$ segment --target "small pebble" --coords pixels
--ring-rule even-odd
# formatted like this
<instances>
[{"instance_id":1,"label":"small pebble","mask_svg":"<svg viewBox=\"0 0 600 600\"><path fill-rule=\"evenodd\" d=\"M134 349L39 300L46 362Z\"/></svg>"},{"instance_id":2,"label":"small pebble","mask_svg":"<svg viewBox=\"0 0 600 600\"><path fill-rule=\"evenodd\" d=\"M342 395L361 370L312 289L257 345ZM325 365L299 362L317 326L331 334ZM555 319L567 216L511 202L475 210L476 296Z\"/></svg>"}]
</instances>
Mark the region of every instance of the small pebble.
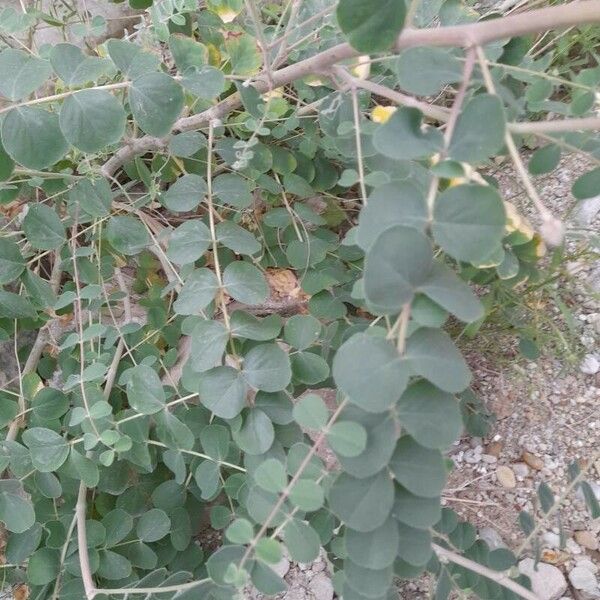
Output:
<instances>
[{"instance_id":1,"label":"small pebble","mask_svg":"<svg viewBox=\"0 0 600 600\"><path fill-rule=\"evenodd\" d=\"M496 476L499 483L503 488L511 489L516 487L516 480L515 475L511 468L507 466L500 466L496 471Z\"/></svg>"},{"instance_id":2,"label":"small pebble","mask_svg":"<svg viewBox=\"0 0 600 600\"><path fill-rule=\"evenodd\" d=\"M592 375L598 373L600 370L600 362L595 356L591 354L587 354L584 358L580 365L580 371L585 374Z\"/></svg>"},{"instance_id":3,"label":"small pebble","mask_svg":"<svg viewBox=\"0 0 600 600\"><path fill-rule=\"evenodd\" d=\"M598 550L598 540L596 536L592 533L588 531L576 531L574 535L575 541L581 546L587 549L592 550Z\"/></svg>"},{"instance_id":4,"label":"small pebble","mask_svg":"<svg viewBox=\"0 0 600 600\"><path fill-rule=\"evenodd\" d=\"M536 456L532 453L525 450L522 454L522 458L525 463L530 467L535 470L541 470L544 466L544 461L540 458Z\"/></svg>"}]
</instances>

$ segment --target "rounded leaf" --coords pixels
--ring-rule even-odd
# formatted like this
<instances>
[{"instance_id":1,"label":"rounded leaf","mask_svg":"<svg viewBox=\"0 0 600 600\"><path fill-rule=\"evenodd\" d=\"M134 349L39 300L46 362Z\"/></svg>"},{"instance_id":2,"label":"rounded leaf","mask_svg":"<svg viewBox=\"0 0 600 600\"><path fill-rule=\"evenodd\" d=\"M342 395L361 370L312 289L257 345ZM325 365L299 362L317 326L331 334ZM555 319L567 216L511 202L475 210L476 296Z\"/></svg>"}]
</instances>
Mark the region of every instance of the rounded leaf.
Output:
<instances>
[{"instance_id":1,"label":"rounded leaf","mask_svg":"<svg viewBox=\"0 0 600 600\"><path fill-rule=\"evenodd\" d=\"M285 389L289 384L291 380L291 368L288 354L275 343L269 344L260 344L252 348L244 357L242 374L247 383L254 388L268 392L276 392Z\"/></svg>"},{"instance_id":2,"label":"rounded leaf","mask_svg":"<svg viewBox=\"0 0 600 600\"><path fill-rule=\"evenodd\" d=\"M498 191L490 186L467 184L449 188L440 194L435 201L432 229L435 241L450 255L455 259L468 262L481 262L500 245L505 231L506 217L504 205Z\"/></svg>"},{"instance_id":3,"label":"rounded leaf","mask_svg":"<svg viewBox=\"0 0 600 600\"><path fill-rule=\"evenodd\" d=\"M352 403L369 412L383 412L392 406L399 398L408 384L408 372L402 363L394 345L390 341L362 333L353 336L338 349L333 362L333 377L340 390L344 392Z\"/></svg>"},{"instance_id":4,"label":"rounded leaf","mask_svg":"<svg viewBox=\"0 0 600 600\"><path fill-rule=\"evenodd\" d=\"M121 103L111 94L105 90L84 90L70 96L64 101L60 111L59 124L65 139L77 148L85 152L94 153L120 140L125 131L126 115Z\"/></svg>"},{"instance_id":5,"label":"rounded leaf","mask_svg":"<svg viewBox=\"0 0 600 600\"><path fill-rule=\"evenodd\" d=\"M357 479L345 473L340 474L333 483L329 491L329 504L333 513L350 528L362 532L370 532L381 526L387 519L391 512L394 498L394 486L389 475L385 470L369 478Z\"/></svg>"},{"instance_id":6,"label":"rounded leaf","mask_svg":"<svg viewBox=\"0 0 600 600\"><path fill-rule=\"evenodd\" d=\"M2 142L5 150L17 163L32 169L42 169L54 164L62 158L68 150L69 146L60 129L58 115L38 108L24 106L10 110L2 122Z\"/></svg>"}]
</instances>

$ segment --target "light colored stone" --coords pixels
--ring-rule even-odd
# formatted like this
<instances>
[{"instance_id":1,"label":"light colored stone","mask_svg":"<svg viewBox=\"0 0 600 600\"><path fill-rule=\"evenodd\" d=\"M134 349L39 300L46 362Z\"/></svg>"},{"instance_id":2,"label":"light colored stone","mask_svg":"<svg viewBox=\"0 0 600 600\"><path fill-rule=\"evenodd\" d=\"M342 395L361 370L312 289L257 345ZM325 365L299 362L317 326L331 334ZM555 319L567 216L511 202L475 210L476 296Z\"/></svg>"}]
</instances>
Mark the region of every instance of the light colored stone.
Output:
<instances>
[{"instance_id":1,"label":"light colored stone","mask_svg":"<svg viewBox=\"0 0 600 600\"><path fill-rule=\"evenodd\" d=\"M598 582L594 574L590 571L581 566L577 566L569 572L569 580L575 589L584 591L588 593L598 592Z\"/></svg>"},{"instance_id":2,"label":"light colored stone","mask_svg":"<svg viewBox=\"0 0 600 600\"><path fill-rule=\"evenodd\" d=\"M537 564L537 570L534 569L535 562L530 557L519 562L519 571L530 578L533 592L542 600L558 600L564 593L567 589L567 582L561 571L556 567L541 562Z\"/></svg>"},{"instance_id":3,"label":"light colored stone","mask_svg":"<svg viewBox=\"0 0 600 600\"><path fill-rule=\"evenodd\" d=\"M576 566L581 567L593 573L598 573L600 568L597 564L593 563L590 559L586 557L582 557L577 560Z\"/></svg>"},{"instance_id":4,"label":"light colored stone","mask_svg":"<svg viewBox=\"0 0 600 600\"><path fill-rule=\"evenodd\" d=\"M550 548L560 548L560 536L553 532L545 532L542 537L542 539L545 545Z\"/></svg>"},{"instance_id":5,"label":"light colored stone","mask_svg":"<svg viewBox=\"0 0 600 600\"><path fill-rule=\"evenodd\" d=\"M592 550L598 550L598 540L596 535L589 531L576 531L574 535L575 541L581 546L587 549Z\"/></svg>"},{"instance_id":6,"label":"light colored stone","mask_svg":"<svg viewBox=\"0 0 600 600\"><path fill-rule=\"evenodd\" d=\"M494 528L490 527L482 527L479 532L479 538L486 542L490 550L495 550L501 548L506 548L507 546L498 532Z\"/></svg>"},{"instance_id":7,"label":"light colored stone","mask_svg":"<svg viewBox=\"0 0 600 600\"><path fill-rule=\"evenodd\" d=\"M524 478L528 476L529 474L529 467L524 463L517 463L512 465L512 469L516 476Z\"/></svg>"},{"instance_id":8,"label":"light colored stone","mask_svg":"<svg viewBox=\"0 0 600 600\"><path fill-rule=\"evenodd\" d=\"M499 484L504 488L511 489L516 487L516 480L514 472L509 467L505 466L499 466L496 471L496 476Z\"/></svg>"},{"instance_id":9,"label":"light colored stone","mask_svg":"<svg viewBox=\"0 0 600 600\"><path fill-rule=\"evenodd\" d=\"M587 354L582 361L580 365L580 371L585 374L592 375L598 373L600 370L600 362L595 356L591 354Z\"/></svg>"},{"instance_id":10,"label":"light colored stone","mask_svg":"<svg viewBox=\"0 0 600 600\"><path fill-rule=\"evenodd\" d=\"M523 461L530 467L535 470L539 470L543 469L544 465L544 460L532 453L525 450L522 455Z\"/></svg>"},{"instance_id":11,"label":"light colored stone","mask_svg":"<svg viewBox=\"0 0 600 600\"><path fill-rule=\"evenodd\" d=\"M327 574L323 572L321 572L311 579L308 585L309 590L315 600L333 600L334 590L331 580Z\"/></svg>"}]
</instances>

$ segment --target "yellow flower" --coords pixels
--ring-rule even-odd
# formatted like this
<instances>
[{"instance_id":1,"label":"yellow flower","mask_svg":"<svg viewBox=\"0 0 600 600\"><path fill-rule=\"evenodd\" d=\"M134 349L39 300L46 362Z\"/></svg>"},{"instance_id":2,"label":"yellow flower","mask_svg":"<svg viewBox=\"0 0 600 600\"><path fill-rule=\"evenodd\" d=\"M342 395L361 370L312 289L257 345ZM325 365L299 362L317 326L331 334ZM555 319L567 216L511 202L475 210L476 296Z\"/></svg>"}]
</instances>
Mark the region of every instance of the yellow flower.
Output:
<instances>
[{"instance_id":1,"label":"yellow flower","mask_svg":"<svg viewBox=\"0 0 600 600\"><path fill-rule=\"evenodd\" d=\"M374 107L371 113L371 119L376 123L386 123L392 115L396 112L397 108L393 106L383 106L379 105L379 106Z\"/></svg>"}]
</instances>

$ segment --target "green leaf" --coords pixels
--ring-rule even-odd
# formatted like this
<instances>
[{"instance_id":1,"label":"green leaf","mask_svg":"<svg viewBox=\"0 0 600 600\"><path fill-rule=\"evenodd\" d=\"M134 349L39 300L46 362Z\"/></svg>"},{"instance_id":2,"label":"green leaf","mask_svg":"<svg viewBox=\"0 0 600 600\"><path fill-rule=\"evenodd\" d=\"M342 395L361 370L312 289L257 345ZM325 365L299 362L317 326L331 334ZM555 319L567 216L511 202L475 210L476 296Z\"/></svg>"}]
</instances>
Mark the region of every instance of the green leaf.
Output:
<instances>
[{"instance_id":1,"label":"green leaf","mask_svg":"<svg viewBox=\"0 0 600 600\"><path fill-rule=\"evenodd\" d=\"M2 122L2 142L5 150L16 162L28 168L35 169L42 169L54 164L64 156L68 149L68 143L63 136L59 126L59 120L57 115L38 108L24 106L10 110Z\"/></svg>"},{"instance_id":2,"label":"green leaf","mask_svg":"<svg viewBox=\"0 0 600 600\"><path fill-rule=\"evenodd\" d=\"M21 50L6 47L0 54L0 94L11 101L20 101L42 86L51 74L51 68L48 61L37 58L32 55Z\"/></svg>"},{"instance_id":3,"label":"green leaf","mask_svg":"<svg viewBox=\"0 0 600 600\"><path fill-rule=\"evenodd\" d=\"M351 45L360 52L369 53L381 52L390 49L394 44L403 26L406 13L405 3L397 0L381 0L377 3L367 2L360 0L339 0L336 13L338 22L341 29L348 38Z\"/></svg>"},{"instance_id":4,"label":"green leaf","mask_svg":"<svg viewBox=\"0 0 600 600\"><path fill-rule=\"evenodd\" d=\"M393 159L400 160L426 158L439 151L443 145L443 137L440 131L432 127L426 127L422 125L422 114L417 108L399 108L387 122L376 129L373 138L373 145L383 155Z\"/></svg>"},{"instance_id":5,"label":"green leaf","mask_svg":"<svg viewBox=\"0 0 600 600\"><path fill-rule=\"evenodd\" d=\"M461 320L468 323L476 321L484 316L484 307L465 282L460 279L456 274L442 263L435 262L425 281L419 287L419 291Z\"/></svg>"},{"instance_id":6,"label":"green leaf","mask_svg":"<svg viewBox=\"0 0 600 600\"><path fill-rule=\"evenodd\" d=\"M69 462L74 468L82 482L89 488L93 488L97 486L99 481L99 469L97 464L92 460L84 456L72 448L69 457Z\"/></svg>"},{"instance_id":7,"label":"green leaf","mask_svg":"<svg viewBox=\"0 0 600 600\"><path fill-rule=\"evenodd\" d=\"M201 132L195 131L188 131L172 136L169 142L169 152L175 156L187 158L192 156L202 149L207 147L206 137Z\"/></svg>"},{"instance_id":8,"label":"green leaf","mask_svg":"<svg viewBox=\"0 0 600 600\"><path fill-rule=\"evenodd\" d=\"M531 157L528 164L528 170L533 175L539 175L553 171L559 163L561 155L561 150L560 146L553 144L549 144L536 150Z\"/></svg>"},{"instance_id":9,"label":"green leaf","mask_svg":"<svg viewBox=\"0 0 600 600\"><path fill-rule=\"evenodd\" d=\"M200 68L188 69L182 76L181 82L185 89L197 97L207 100L211 100L222 94L226 86L226 81L223 72L219 69L206 65Z\"/></svg>"},{"instance_id":10,"label":"green leaf","mask_svg":"<svg viewBox=\"0 0 600 600\"><path fill-rule=\"evenodd\" d=\"M42 537L42 526L38 523L34 523L31 527L24 531L19 533L13 533L9 538L6 547L6 561L14 564L24 562L33 552L38 546Z\"/></svg>"},{"instance_id":11,"label":"green leaf","mask_svg":"<svg viewBox=\"0 0 600 600\"><path fill-rule=\"evenodd\" d=\"M104 90L84 90L70 96L64 101L60 111L59 120L60 128L66 140L80 150L90 153L95 153L119 141L125 132L126 114L121 104L112 94Z\"/></svg>"},{"instance_id":12,"label":"green leaf","mask_svg":"<svg viewBox=\"0 0 600 600\"><path fill-rule=\"evenodd\" d=\"M37 311L31 303L23 297L13 293L0 289L0 318L16 319L23 318L37 318Z\"/></svg>"},{"instance_id":13,"label":"green leaf","mask_svg":"<svg viewBox=\"0 0 600 600\"><path fill-rule=\"evenodd\" d=\"M397 412L400 422L405 430L421 445L428 448L445 449L450 445L460 436L463 426L461 413L458 402L452 395L442 391L425 381L420 381L408 387L396 405Z\"/></svg>"},{"instance_id":14,"label":"green leaf","mask_svg":"<svg viewBox=\"0 0 600 600\"><path fill-rule=\"evenodd\" d=\"M165 408L166 398L163 386L157 373L149 366L142 364L138 364L129 371L129 379L127 383L127 396L130 406L135 410L140 413L149 415L157 413Z\"/></svg>"},{"instance_id":15,"label":"green leaf","mask_svg":"<svg viewBox=\"0 0 600 600\"><path fill-rule=\"evenodd\" d=\"M252 348L244 357L242 374L247 383L254 388L268 392L274 392L285 389L289 384L291 380L291 371L289 355L276 344L260 344Z\"/></svg>"},{"instance_id":16,"label":"green leaf","mask_svg":"<svg viewBox=\"0 0 600 600\"><path fill-rule=\"evenodd\" d=\"M385 339L378 338L362 333L353 336L338 349L333 362L333 377L340 390L346 394L351 402L369 412L382 412L390 408L399 398L408 384L408 373L401 363L400 358L393 344Z\"/></svg>"},{"instance_id":17,"label":"green leaf","mask_svg":"<svg viewBox=\"0 0 600 600\"><path fill-rule=\"evenodd\" d=\"M257 305L265 302L268 297L269 289L265 278L261 271L253 265L242 261L234 261L227 266L223 273L223 283L227 291L235 300L248 305Z\"/></svg>"},{"instance_id":18,"label":"green leaf","mask_svg":"<svg viewBox=\"0 0 600 600\"><path fill-rule=\"evenodd\" d=\"M349 457L338 454L338 459L344 471L357 478L363 478L373 475L386 467L394 451L398 434L395 420L390 412L380 413L369 413L355 406L348 406L340 416L340 421L349 420L360 424L367 431L367 437L365 449L361 454L355 457Z\"/></svg>"},{"instance_id":19,"label":"green leaf","mask_svg":"<svg viewBox=\"0 0 600 600\"><path fill-rule=\"evenodd\" d=\"M597 196L600 188L600 167L592 170L579 177L572 186L572 193L575 198L579 200Z\"/></svg>"},{"instance_id":20,"label":"green leaf","mask_svg":"<svg viewBox=\"0 0 600 600\"><path fill-rule=\"evenodd\" d=\"M506 124L502 102L497 96L489 94L479 94L469 101L463 109L458 119L448 151L449 156L456 160L476 164L484 162L489 157L500 151L504 144Z\"/></svg>"},{"instance_id":21,"label":"green leaf","mask_svg":"<svg viewBox=\"0 0 600 600\"><path fill-rule=\"evenodd\" d=\"M240 209L249 207L253 202L251 188L247 181L240 176L234 173L226 173L216 177L213 182L213 192L216 198L227 204Z\"/></svg>"},{"instance_id":22,"label":"green leaf","mask_svg":"<svg viewBox=\"0 0 600 600\"><path fill-rule=\"evenodd\" d=\"M244 254L250 256L258 253L262 247L251 232L230 221L223 221L216 226L216 233L218 241L223 245L238 254Z\"/></svg>"},{"instance_id":23,"label":"green leaf","mask_svg":"<svg viewBox=\"0 0 600 600\"><path fill-rule=\"evenodd\" d=\"M439 451L425 448L417 443L411 436L403 435L397 443L396 449L390 463L390 467L395 477L402 486L415 495L428 498L439 497L446 481L446 471L443 458Z\"/></svg>"},{"instance_id":24,"label":"green leaf","mask_svg":"<svg viewBox=\"0 0 600 600\"><path fill-rule=\"evenodd\" d=\"M247 520L242 518L238 518L229 525L225 532L225 534L228 540L235 544L245 544L250 543L254 535L254 530L252 524Z\"/></svg>"},{"instance_id":25,"label":"green leaf","mask_svg":"<svg viewBox=\"0 0 600 600\"><path fill-rule=\"evenodd\" d=\"M358 531L346 527L345 534L345 547L349 558L356 564L371 569L383 569L393 564L397 556L399 539L397 522L391 516L380 526L369 532Z\"/></svg>"},{"instance_id":26,"label":"green leaf","mask_svg":"<svg viewBox=\"0 0 600 600\"><path fill-rule=\"evenodd\" d=\"M364 279L364 293L370 309L379 314L394 314L400 312L405 304L411 302L417 289L426 279L432 264L433 254L430 241L423 233L413 228L396 225L387 229L377 237L367 253L365 260Z\"/></svg>"},{"instance_id":27,"label":"green leaf","mask_svg":"<svg viewBox=\"0 0 600 600\"><path fill-rule=\"evenodd\" d=\"M205 180L197 174L187 174L176 180L161 197L162 204L174 212L186 212L195 209L203 199L207 191L207 186Z\"/></svg>"},{"instance_id":28,"label":"green leaf","mask_svg":"<svg viewBox=\"0 0 600 600\"><path fill-rule=\"evenodd\" d=\"M284 330L284 337L287 343L299 350L303 350L309 347L318 340L321 333L321 323L315 317L308 315L294 315L287 320Z\"/></svg>"},{"instance_id":29,"label":"green leaf","mask_svg":"<svg viewBox=\"0 0 600 600\"><path fill-rule=\"evenodd\" d=\"M267 341L277 337L281 329L282 322L281 317L277 314L273 314L261 319L244 311L236 310L231 315L230 323L232 336L259 341Z\"/></svg>"},{"instance_id":30,"label":"green leaf","mask_svg":"<svg viewBox=\"0 0 600 600\"><path fill-rule=\"evenodd\" d=\"M23 230L29 242L34 248L42 250L56 249L65 242L65 229L58 216L55 210L44 204L35 204L29 206L23 222Z\"/></svg>"},{"instance_id":31,"label":"green leaf","mask_svg":"<svg viewBox=\"0 0 600 600\"><path fill-rule=\"evenodd\" d=\"M358 227L356 231L356 243L367 252L382 232L391 227L398 225L414 228L423 231L428 218L427 209L423 192L412 183L403 181L385 184L376 188L369 197L369 202L360 210Z\"/></svg>"},{"instance_id":32,"label":"green leaf","mask_svg":"<svg viewBox=\"0 0 600 600\"><path fill-rule=\"evenodd\" d=\"M273 443L275 435L272 422L262 410L255 408L246 409L242 414L242 421L239 429L233 429L232 434L233 440L243 452L252 455L258 455L267 452Z\"/></svg>"},{"instance_id":33,"label":"green leaf","mask_svg":"<svg viewBox=\"0 0 600 600\"><path fill-rule=\"evenodd\" d=\"M106 44L109 55L119 70L130 79L134 79L146 73L156 71L160 64L160 60L158 56L149 52L144 52L139 44L135 44L126 40L116 39L109 39Z\"/></svg>"},{"instance_id":34,"label":"green leaf","mask_svg":"<svg viewBox=\"0 0 600 600\"><path fill-rule=\"evenodd\" d=\"M441 506L439 497L426 498L421 496L416 496L401 486L397 486L396 491L394 507L392 513L393 517L399 521L414 528L423 529L428 529L437 523L441 517Z\"/></svg>"},{"instance_id":35,"label":"green leaf","mask_svg":"<svg viewBox=\"0 0 600 600\"><path fill-rule=\"evenodd\" d=\"M210 410L217 416L226 419L231 419L237 416L241 411L244 406L246 393L246 387L243 379L239 371L231 367L223 366L211 369L202 373L199 382L199 394L201 403Z\"/></svg>"},{"instance_id":36,"label":"green leaf","mask_svg":"<svg viewBox=\"0 0 600 600\"><path fill-rule=\"evenodd\" d=\"M229 338L229 333L227 329L221 322L208 320L203 320L198 323L191 332L191 349L188 363L194 372L202 372L210 369L216 366L220 363Z\"/></svg>"},{"instance_id":37,"label":"green leaf","mask_svg":"<svg viewBox=\"0 0 600 600\"><path fill-rule=\"evenodd\" d=\"M258 72L262 63L262 57L259 51L257 40L247 33L226 36L225 43L225 48L230 57L233 73L240 75L251 75Z\"/></svg>"},{"instance_id":38,"label":"green leaf","mask_svg":"<svg viewBox=\"0 0 600 600\"><path fill-rule=\"evenodd\" d=\"M365 450L367 441L367 433L364 427L360 424L349 421L339 421L330 428L327 437L328 444L336 454L347 457L354 457L358 456Z\"/></svg>"},{"instance_id":39,"label":"green leaf","mask_svg":"<svg viewBox=\"0 0 600 600\"><path fill-rule=\"evenodd\" d=\"M140 253L150 242L150 238L146 229L142 222L138 219L132 216L112 216L108 221L106 229L106 235L107 239L111 245L116 251L126 255L135 255Z\"/></svg>"},{"instance_id":40,"label":"green leaf","mask_svg":"<svg viewBox=\"0 0 600 600\"><path fill-rule=\"evenodd\" d=\"M17 245L12 239L5 237L0 237L0 286L14 281L25 269L25 261Z\"/></svg>"},{"instance_id":41,"label":"green leaf","mask_svg":"<svg viewBox=\"0 0 600 600\"><path fill-rule=\"evenodd\" d=\"M471 379L471 373L463 357L449 336L443 331L433 328L420 328L408 338L405 359L414 374L423 377L444 391L454 393L462 391L468 387Z\"/></svg>"},{"instance_id":42,"label":"green leaf","mask_svg":"<svg viewBox=\"0 0 600 600\"><path fill-rule=\"evenodd\" d=\"M251 572L252 583L258 591L270 597L276 594L283 592L287 589L287 585L285 581L270 568L263 563L257 561L254 565Z\"/></svg>"},{"instance_id":43,"label":"green leaf","mask_svg":"<svg viewBox=\"0 0 600 600\"><path fill-rule=\"evenodd\" d=\"M403 523L398 523L400 539L398 556L409 564L418 567L424 567L429 561L433 553L432 544L431 546L432 538L431 533L426 529L419 529L411 527Z\"/></svg>"},{"instance_id":44,"label":"green leaf","mask_svg":"<svg viewBox=\"0 0 600 600\"><path fill-rule=\"evenodd\" d=\"M470 262L481 261L500 245L505 230L506 218L503 202L497 190L489 186L469 184L449 188L437 197L434 208L433 236L437 244L455 259Z\"/></svg>"},{"instance_id":45,"label":"green leaf","mask_svg":"<svg viewBox=\"0 0 600 600\"><path fill-rule=\"evenodd\" d=\"M194 270L188 277L185 282L173 307L176 314L185 315L193 315L206 308L213 300L219 288L218 280L214 272L206 268Z\"/></svg>"},{"instance_id":46,"label":"green leaf","mask_svg":"<svg viewBox=\"0 0 600 600\"><path fill-rule=\"evenodd\" d=\"M26 430L22 436L23 443L29 448L33 467L40 472L48 473L57 470L66 460L69 454L70 447L67 441L57 433L49 429L38 427L33 427Z\"/></svg>"},{"instance_id":47,"label":"green leaf","mask_svg":"<svg viewBox=\"0 0 600 600\"><path fill-rule=\"evenodd\" d=\"M59 418L66 413L69 408L70 404L68 397L61 391L57 389L49 387L43 387L34 397L32 403L33 413L40 419L46 421Z\"/></svg>"},{"instance_id":48,"label":"green leaf","mask_svg":"<svg viewBox=\"0 0 600 600\"><path fill-rule=\"evenodd\" d=\"M259 486L263 489L270 492L277 493L281 492L287 484L287 476L284 465L279 460L272 458L270 458L260 464L254 473L254 479Z\"/></svg>"},{"instance_id":49,"label":"green leaf","mask_svg":"<svg viewBox=\"0 0 600 600\"><path fill-rule=\"evenodd\" d=\"M90 216L100 218L109 215L113 198L110 186L106 179L102 178L97 180L85 179L79 180L71 189L69 196L69 200L74 203L78 203L79 207Z\"/></svg>"},{"instance_id":50,"label":"green leaf","mask_svg":"<svg viewBox=\"0 0 600 600\"><path fill-rule=\"evenodd\" d=\"M208 61L208 50L206 46L187 36L180 34L172 34L169 38L169 48L173 56L177 69L182 73L194 68L202 68Z\"/></svg>"},{"instance_id":51,"label":"green leaf","mask_svg":"<svg viewBox=\"0 0 600 600\"><path fill-rule=\"evenodd\" d=\"M46 547L42 547L35 551L29 558L27 568L27 579L30 584L38 586L47 584L55 580L60 570L60 562L59 551Z\"/></svg>"},{"instance_id":52,"label":"green leaf","mask_svg":"<svg viewBox=\"0 0 600 600\"><path fill-rule=\"evenodd\" d=\"M246 547L238 545L224 545L211 555L206 564L207 571L209 576L217 585L226 585L225 576L230 565L239 563L244 555Z\"/></svg>"},{"instance_id":53,"label":"green leaf","mask_svg":"<svg viewBox=\"0 0 600 600\"><path fill-rule=\"evenodd\" d=\"M109 550L101 550L99 553L99 565L97 573L99 576L109 580L121 580L130 576L132 571L132 564L127 558L120 554Z\"/></svg>"},{"instance_id":54,"label":"green leaf","mask_svg":"<svg viewBox=\"0 0 600 600\"><path fill-rule=\"evenodd\" d=\"M381 472L369 478L357 479L343 473L337 476L330 489L328 497L331 511L350 528L362 532L370 532L381 526L387 519L391 512L394 498L394 489L392 481L386 471Z\"/></svg>"},{"instance_id":55,"label":"green leaf","mask_svg":"<svg viewBox=\"0 0 600 600\"><path fill-rule=\"evenodd\" d=\"M299 479L294 485L290 491L289 498L292 503L301 510L306 512L310 512L318 510L323 506L324 500L324 495L323 488L316 482L310 479Z\"/></svg>"},{"instance_id":56,"label":"green leaf","mask_svg":"<svg viewBox=\"0 0 600 600\"><path fill-rule=\"evenodd\" d=\"M136 533L140 540L144 542L154 542L159 540L166 536L171 531L171 522L168 516L163 510L154 508L144 513L140 518L136 527Z\"/></svg>"},{"instance_id":57,"label":"green leaf","mask_svg":"<svg viewBox=\"0 0 600 600\"><path fill-rule=\"evenodd\" d=\"M13 172L15 164L11 157L7 153L4 148L0 138L0 182L9 179Z\"/></svg>"},{"instance_id":58,"label":"green leaf","mask_svg":"<svg viewBox=\"0 0 600 600\"><path fill-rule=\"evenodd\" d=\"M57 75L64 81L67 86L79 86L97 80L108 72L111 67L111 62L110 60L84 54L80 48L74 45L66 43L63 43L54 45L50 52L50 62Z\"/></svg>"},{"instance_id":59,"label":"green leaf","mask_svg":"<svg viewBox=\"0 0 600 600\"><path fill-rule=\"evenodd\" d=\"M256 557L270 564L276 564L282 559L282 551L281 544L275 539L265 537L259 540L255 547Z\"/></svg>"},{"instance_id":60,"label":"green leaf","mask_svg":"<svg viewBox=\"0 0 600 600\"><path fill-rule=\"evenodd\" d=\"M146 134L162 137L168 134L181 112L184 102L183 92L179 84L171 77L165 73L145 73L133 81L129 91L129 101L133 116L140 127Z\"/></svg>"},{"instance_id":61,"label":"green leaf","mask_svg":"<svg viewBox=\"0 0 600 600\"><path fill-rule=\"evenodd\" d=\"M316 394L307 394L298 400L293 409L293 416L295 421L304 429L321 430L326 426L329 416L329 412L321 397Z\"/></svg>"},{"instance_id":62,"label":"green leaf","mask_svg":"<svg viewBox=\"0 0 600 600\"><path fill-rule=\"evenodd\" d=\"M292 519L285 527L283 531L283 539L292 560L302 563L310 563L318 557L320 548L320 540L318 534L310 525L299 519Z\"/></svg>"},{"instance_id":63,"label":"green leaf","mask_svg":"<svg viewBox=\"0 0 600 600\"><path fill-rule=\"evenodd\" d=\"M449 50L435 47L415 47L404 50L400 55L394 67L401 88L406 91L420 96L432 96L438 93L445 85L461 81L463 77L463 67L460 61Z\"/></svg>"},{"instance_id":64,"label":"green leaf","mask_svg":"<svg viewBox=\"0 0 600 600\"><path fill-rule=\"evenodd\" d=\"M345 577L344 598L352 597L349 591L350 589L364 597L365 593L376 598L386 597L385 596L392 583L393 575L393 570L392 566L379 570L372 570L353 564L351 560L347 559L344 562L344 573Z\"/></svg>"},{"instance_id":65,"label":"green leaf","mask_svg":"<svg viewBox=\"0 0 600 600\"><path fill-rule=\"evenodd\" d=\"M115 546L120 542L126 538L129 533L133 528L133 519L129 513L120 508L116 508L105 515L102 520L102 524L106 532L106 536L105 543L108 548Z\"/></svg>"},{"instance_id":66,"label":"green leaf","mask_svg":"<svg viewBox=\"0 0 600 600\"><path fill-rule=\"evenodd\" d=\"M31 502L24 497L21 482L14 480L4 480L0 486L0 519L5 525L8 531L19 534L24 532L31 528L35 522L35 513Z\"/></svg>"}]
</instances>

